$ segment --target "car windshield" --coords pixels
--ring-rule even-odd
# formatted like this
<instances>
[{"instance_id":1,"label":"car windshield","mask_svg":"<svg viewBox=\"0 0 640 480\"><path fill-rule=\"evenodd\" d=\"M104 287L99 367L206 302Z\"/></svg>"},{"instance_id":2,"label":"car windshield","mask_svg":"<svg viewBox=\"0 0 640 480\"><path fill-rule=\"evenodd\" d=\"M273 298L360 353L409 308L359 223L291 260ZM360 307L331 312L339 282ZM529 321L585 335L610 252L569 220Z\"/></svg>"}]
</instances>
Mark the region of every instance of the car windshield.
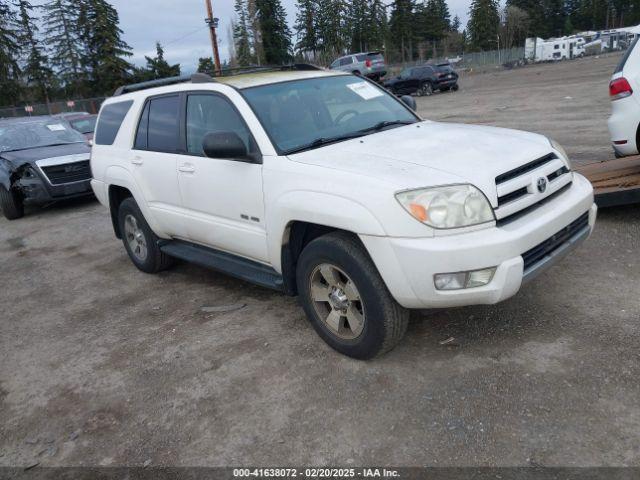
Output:
<instances>
[{"instance_id":1,"label":"car windshield","mask_svg":"<svg viewBox=\"0 0 640 480\"><path fill-rule=\"evenodd\" d=\"M85 139L80 133L72 129L66 122L50 118L45 120L35 120L12 123L0 123L0 153L4 152L29 149L34 148L65 144L80 143L84 143Z\"/></svg>"},{"instance_id":2,"label":"car windshield","mask_svg":"<svg viewBox=\"0 0 640 480\"><path fill-rule=\"evenodd\" d=\"M378 130L400 124L417 122L418 118L407 108L384 90L363 79L353 76L334 76L279 83L249 88L242 91L244 96L253 109L280 153L285 154L322 145L322 140L369 134Z\"/></svg>"},{"instance_id":3,"label":"car windshield","mask_svg":"<svg viewBox=\"0 0 640 480\"><path fill-rule=\"evenodd\" d=\"M93 133L95 130L96 121L97 117L90 117L72 120L70 122L71 126L76 130L83 134Z\"/></svg>"}]
</instances>

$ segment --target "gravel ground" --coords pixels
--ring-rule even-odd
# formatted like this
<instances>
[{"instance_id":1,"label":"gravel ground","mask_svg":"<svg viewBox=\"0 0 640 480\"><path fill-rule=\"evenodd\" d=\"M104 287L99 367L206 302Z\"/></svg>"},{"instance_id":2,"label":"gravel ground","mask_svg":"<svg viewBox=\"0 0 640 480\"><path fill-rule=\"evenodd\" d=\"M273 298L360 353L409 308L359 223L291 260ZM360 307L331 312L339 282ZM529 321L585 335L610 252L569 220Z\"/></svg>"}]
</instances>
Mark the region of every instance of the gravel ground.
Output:
<instances>
[{"instance_id":1,"label":"gravel ground","mask_svg":"<svg viewBox=\"0 0 640 480\"><path fill-rule=\"evenodd\" d=\"M441 121L482 124L532 131L554 138L564 146L574 162L582 164L614 158L606 122L611 111L608 87L611 76L620 58L620 54L611 54L596 58L591 57L552 64L533 65L522 68L483 74L464 74L460 81L460 91L452 93L437 94L419 101L419 111L423 117Z\"/></svg>"},{"instance_id":2,"label":"gravel ground","mask_svg":"<svg viewBox=\"0 0 640 480\"><path fill-rule=\"evenodd\" d=\"M316 336L295 300L185 263L154 277L140 273L130 263L121 244L113 236L107 211L91 200L35 210L19 222L0 221L0 306L0 466L123 465L380 465L410 466L435 465L559 466L640 465L640 365L637 345L640 332L640 207L634 206L602 211L594 235L580 250L508 301L496 306L471 307L414 316L404 343L388 355L371 362L354 361L334 353ZM462 91L419 100L421 111L432 118L525 128L553 135L580 161L608 158L606 84L615 58L601 58L465 77ZM226 313L203 313L202 306L242 306ZM452 337L454 342L444 346L439 342Z\"/></svg>"}]
</instances>

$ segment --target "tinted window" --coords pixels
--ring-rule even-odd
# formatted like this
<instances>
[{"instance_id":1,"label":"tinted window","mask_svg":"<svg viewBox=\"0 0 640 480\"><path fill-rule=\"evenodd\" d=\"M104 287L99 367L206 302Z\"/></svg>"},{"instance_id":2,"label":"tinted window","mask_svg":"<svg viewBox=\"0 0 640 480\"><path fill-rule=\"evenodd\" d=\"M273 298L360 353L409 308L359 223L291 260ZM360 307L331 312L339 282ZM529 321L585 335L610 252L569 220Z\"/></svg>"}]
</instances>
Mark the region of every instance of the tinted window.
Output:
<instances>
[{"instance_id":1,"label":"tinted window","mask_svg":"<svg viewBox=\"0 0 640 480\"><path fill-rule=\"evenodd\" d=\"M143 150L147 149L148 143L148 121L149 115L150 103L147 103L140 119L139 124L137 131L135 143L134 148L136 149Z\"/></svg>"},{"instance_id":2,"label":"tinted window","mask_svg":"<svg viewBox=\"0 0 640 480\"><path fill-rule=\"evenodd\" d=\"M363 62L367 59L368 55L367 54L363 54L361 55L357 55L356 58L358 62Z\"/></svg>"},{"instance_id":3,"label":"tinted window","mask_svg":"<svg viewBox=\"0 0 640 480\"><path fill-rule=\"evenodd\" d=\"M619 73L623 71L626 64L634 49L637 45L640 39L640 36L635 39L621 60L614 73Z\"/></svg>"},{"instance_id":4,"label":"tinted window","mask_svg":"<svg viewBox=\"0 0 640 480\"><path fill-rule=\"evenodd\" d=\"M147 149L162 152L175 152L179 150L179 96L172 96L153 99L150 101L148 127L148 142Z\"/></svg>"},{"instance_id":5,"label":"tinted window","mask_svg":"<svg viewBox=\"0 0 640 480\"><path fill-rule=\"evenodd\" d=\"M340 60L340 65L343 66L348 65L352 63L353 63L352 57L346 57Z\"/></svg>"},{"instance_id":6,"label":"tinted window","mask_svg":"<svg viewBox=\"0 0 640 480\"><path fill-rule=\"evenodd\" d=\"M417 75L422 78L430 76L431 72L431 68L427 67L423 68L417 69Z\"/></svg>"},{"instance_id":7,"label":"tinted window","mask_svg":"<svg viewBox=\"0 0 640 480\"><path fill-rule=\"evenodd\" d=\"M133 103L133 101L126 101L108 105L103 108L99 117L95 139L95 143L99 145L112 145L116 137L122 123L125 117Z\"/></svg>"},{"instance_id":8,"label":"tinted window","mask_svg":"<svg viewBox=\"0 0 640 480\"><path fill-rule=\"evenodd\" d=\"M202 143L206 133L235 132L244 141L248 151L254 151L252 138L240 115L226 99L218 95L194 94L188 96L186 129L187 139L187 151L190 153L203 155Z\"/></svg>"}]
</instances>

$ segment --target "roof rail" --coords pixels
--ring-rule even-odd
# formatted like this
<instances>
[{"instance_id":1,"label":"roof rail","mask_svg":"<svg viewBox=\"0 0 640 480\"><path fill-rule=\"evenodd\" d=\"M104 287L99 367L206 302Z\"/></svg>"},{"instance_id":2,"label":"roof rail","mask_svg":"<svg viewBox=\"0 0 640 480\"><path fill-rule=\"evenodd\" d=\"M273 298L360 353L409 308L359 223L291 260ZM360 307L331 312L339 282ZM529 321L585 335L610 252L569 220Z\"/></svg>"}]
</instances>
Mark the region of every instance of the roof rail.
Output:
<instances>
[{"instance_id":1,"label":"roof rail","mask_svg":"<svg viewBox=\"0 0 640 480\"><path fill-rule=\"evenodd\" d=\"M221 71L221 74L216 74L215 77L222 77L269 71L285 71L292 70L303 71L322 70L322 68L311 64L297 63L296 64L274 65L256 65L236 67L226 68Z\"/></svg>"},{"instance_id":2,"label":"roof rail","mask_svg":"<svg viewBox=\"0 0 640 480\"><path fill-rule=\"evenodd\" d=\"M154 80L128 85L120 87L115 91L114 96L119 96L124 94L158 87L190 82L193 83L206 83L215 82L215 80L209 75L201 73L196 73L191 75L179 76Z\"/></svg>"},{"instance_id":3,"label":"roof rail","mask_svg":"<svg viewBox=\"0 0 640 480\"><path fill-rule=\"evenodd\" d=\"M124 94L143 90L153 88L191 82L195 84L215 82L215 78L203 73L196 73L191 75L179 76L148 81L124 86L120 87L115 91L114 96L119 96ZM216 74L215 77L222 77L270 71L309 71L322 70L322 68L311 64L298 63L284 65L250 66L226 68L222 70L221 74Z\"/></svg>"}]
</instances>

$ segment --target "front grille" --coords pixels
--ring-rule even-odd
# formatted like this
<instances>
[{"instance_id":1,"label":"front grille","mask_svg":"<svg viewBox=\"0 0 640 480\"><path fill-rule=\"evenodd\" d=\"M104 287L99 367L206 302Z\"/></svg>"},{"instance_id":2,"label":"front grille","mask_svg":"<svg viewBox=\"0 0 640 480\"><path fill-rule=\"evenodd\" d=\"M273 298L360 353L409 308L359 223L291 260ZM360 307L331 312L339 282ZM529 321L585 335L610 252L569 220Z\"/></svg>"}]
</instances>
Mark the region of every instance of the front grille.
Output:
<instances>
[{"instance_id":1,"label":"front grille","mask_svg":"<svg viewBox=\"0 0 640 480\"><path fill-rule=\"evenodd\" d=\"M498 197L498 207L502 206L512 201L514 201L528 194L528 187L523 187L519 189L502 196Z\"/></svg>"},{"instance_id":2,"label":"front grille","mask_svg":"<svg viewBox=\"0 0 640 480\"><path fill-rule=\"evenodd\" d=\"M501 219L497 220L497 226L500 227L508 224L517 220L523 216L531 212L531 211L544 205L551 201L565 192L572 186L572 182L570 182L555 192L541 200L511 215Z\"/></svg>"},{"instance_id":3,"label":"front grille","mask_svg":"<svg viewBox=\"0 0 640 480\"><path fill-rule=\"evenodd\" d=\"M497 176L495 179L498 196L497 200L496 217L499 224L505 224L540 206L548 199L556 196L571 184L570 170L556 153L552 152L528 163Z\"/></svg>"},{"instance_id":4,"label":"front grille","mask_svg":"<svg viewBox=\"0 0 640 480\"><path fill-rule=\"evenodd\" d=\"M552 173L547 177L549 182L553 181L559 177L567 173L569 173L569 169L565 166L563 166L563 167Z\"/></svg>"},{"instance_id":5,"label":"front grille","mask_svg":"<svg viewBox=\"0 0 640 480\"><path fill-rule=\"evenodd\" d=\"M558 158L555 153L550 153L550 154L524 165L500 175L501 176L496 177L496 185L503 183L523 175L544 165Z\"/></svg>"},{"instance_id":6,"label":"front grille","mask_svg":"<svg viewBox=\"0 0 640 480\"><path fill-rule=\"evenodd\" d=\"M77 162L51 166L42 167L42 170L49 180L52 185L59 185L83 181L88 180L92 177L89 160L85 160Z\"/></svg>"},{"instance_id":7,"label":"front grille","mask_svg":"<svg viewBox=\"0 0 640 480\"><path fill-rule=\"evenodd\" d=\"M524 262L524 270L525 272L545 258L547 256L551 254L565 243L572 237L589 225L589 213L587 212L569 225L548 239L537 246L526 252L522 255Z\"/></svg>"}]
</instances>

